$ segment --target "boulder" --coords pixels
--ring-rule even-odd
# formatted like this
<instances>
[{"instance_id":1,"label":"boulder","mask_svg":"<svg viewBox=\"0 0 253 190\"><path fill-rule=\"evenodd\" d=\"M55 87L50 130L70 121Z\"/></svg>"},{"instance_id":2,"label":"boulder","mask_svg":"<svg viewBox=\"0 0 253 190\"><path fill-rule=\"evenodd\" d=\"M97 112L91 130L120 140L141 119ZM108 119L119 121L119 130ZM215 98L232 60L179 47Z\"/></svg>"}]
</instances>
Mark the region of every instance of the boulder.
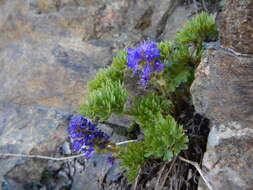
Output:
<instances>
[{"instance_id":1,"label":"boulder","mask_svg":"<svg viewBox=\"0 0 253 190\"><path fill-rule=\"evenodd\" d=\"M207 149L204 155L202 166L207 178L212 185L213 189L232 190L248 190L253 189L253 167L252 163L253 157L253 79L253 40L252 31L253 22L252 18L253 12L253 1L249 0L242 1L238 0L227 0L225 3L225 8L219 17L220 39L220 46L215 46L209 47L202 59L195 75L196 78L191 87L193 102L196 110L211 120L211 130L208 138ZM202 181L199 185L199 190L209 190Z\"/></svg>"},{"instance_id":2,"label":"boulder","mask_svg":"<svg viewBox=\"0 0 253 190\"><path fill-rule=\"evenodd\" d=\"M220 14L221 20L219 24L220 26L220 38L222 46L223 47L232 49L242 54L253 54L253 30L252 26L253 22L252 18L253 12L253 1L251 0L226 0L225 3L225 10Z\"/></svg>"},{"instance_id":3,"label":"boulder","mask_svg":"<svg viewBox=\"0 0 253 190\"><path fill-rule=\"evenodd\" d=\"M0 42L0 81L1 85L0 100L0 153L14 153L52 155L57 149L67 138L67 133L66 128L73 112L83 100L85 94L87 81L93 78L99 68L103 68L111 62L112 55L110 44L106 46L98 42L97 43L83 42L82 35L90 29L89 22L84 18L89 18L90 13L87 8L67 6L67 4L62 7L61 11L48 7L42 11L39 2L31 1L21 1L1 1L0 8L0 29L1 33ZM1 183L6 178L11 185L15 185L14 180L20 186L39 178L44 167L46 167L46 163L39 161L35 162L17 158L0 159L1 172L0 170L0 179ZM17 178L11 178L14 172Z\"/></svg>"},{"instance_id":4,"label":"boulder","mask_svg":"<svg viewBox=\"0 0 253 190\"><path fill-rule=\"evenodd\" d=\"M253 88L252 84L253 76L253 58L249 57L237 56L232 52L219 48L209 48L206 53L196 72L196 78L191 88L193 98L193 102L196 110L211 120L211 130L208 139L207 150L204 156L203 162L203 166L207 174L208 178L213 185L214 189L235 190L239 189L244 190L248 190L253 188L253 180L252 176L253 166L251 162L253 158L253 101L252 97L253 93ZM199 189L203 189L207 190L207 188L200 187Z\"/></svg>"},{"instance_id":5,"label":"boulder","mask_svg":"<svg viewBox=\"0 0 253 190\"><path fill-rule=\"evenodd\" d=\"M0 152L2 153L27 154L36 148L38 152L43 152L46 154L53 151L66 139L67 135L66 130L66 126L71 115L71 114L65 111L53 108L49 108L41 106L36 105L30 106L13 104L1 103L0 106ZM28 159L18 158L0 159L0 164L1 168L0 173L0 181L4 181L3 180L4 175L16 165L19 165L25 162ZM32 178L32 174L28 175Z\"/></svg>"},{"instance_id":6,"label":"boulder","mask_svg":"<svg viewBox=\"0 0 253 190\"><path fill-rule=\"evenodd\" d=\"M197 69L196 78L192 85L191 90L193 98L193 102L196 110L211 120L211 130L208 139L207 150L204 156L203 163L203 170L206 172L208 180L212 183L214 189L235 190L246 190L253 189L253 180L252 176L253 166L251 162L253 158L253 90L252 82L253 80L253 64L252 29L253 21L252 19L253 1L226 0L225 4L225 8L219 19L220 35L220 39L221 47L217 46L209 47ZM206 190L207 188L202 182L199 186L199 190Z\"/></svg>"},{"instance_id":7,"label":"boulder","mask_svg":"<svg viewBox=\"0 0 253 190\"><path fill-rule=\"evenodd\" d=\"M70 118L78 108L80 103L84 101L87 90L87 81L93 78L99 69L109 65L116 50L147 39L153 39L164 32L170 16L177 15L188 17L188 12L181 11L179 15L176 8L182 1L162 0L153 1L117 0L28 0L0 0L0 96L0 153L9 153L38 154L56 156L62 156L71 152L68 147L66 130ZM22 189L45 189L67 187L71 187L72 183L76 187L85 185L79 180L80 176L69 171L64 171L70 166L54 163L56 169L51 172L59 181L45 181L43 177L51 162L39 160L30 160L23 158L0 158L0 183L5 190ZM126 184L124 177L119 184L110 182L111 178L117 182L118 169L117 165L113 171L108 167L105 173L100 170L107 157L103 156L93 158L99 160L99 170L88 163L86 172L80 177L88 177L88 171L95 173L99 171L106 174L107 188L120 188ZM113 132L115 140L120 141L126 139L116 135ZM122 121L116 120L113 124L122 125ZM170 33L162 39L170 38ZM63 152L60 147L65 143ZM81 170L84 170L86 166L82 166ZM174 27L170 31L173 33Z\"/></svg>"}]
</instances>

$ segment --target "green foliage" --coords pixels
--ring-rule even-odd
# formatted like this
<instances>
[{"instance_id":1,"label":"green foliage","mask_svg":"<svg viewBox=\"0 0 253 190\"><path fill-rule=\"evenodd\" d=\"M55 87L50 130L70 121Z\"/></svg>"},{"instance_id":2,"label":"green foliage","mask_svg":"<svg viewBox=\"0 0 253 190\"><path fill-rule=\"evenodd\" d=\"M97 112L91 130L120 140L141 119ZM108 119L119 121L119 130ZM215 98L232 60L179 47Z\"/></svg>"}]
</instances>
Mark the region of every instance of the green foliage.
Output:
<instances>
[{"instance_id":1,"label":"green foliage","mask_svg":"<svg viewBox=\"0 0 253 190\"><path fill-rule=\"evenodd\" d=\"M94 90L95 90L104 86L106 82L106 81L110 80L115 81L123 81L124 73L125 72L123 72L126 67L126 52L122 50L118 52L116 57L113 59L113 63L112 64L109 68L105 69L102 69L97 73L96 78L88 82L88 85L89 89Z\"/></svg>"},{"instance_id":2,"label":"green foliage","mask_svg":"<svg viewBox=\"0 0 253 190\"><path fill-rule=\"evenodd\" d=\"M135 98L132 106L130 112L132 116L133 116L135 121L143 127L150 125L155 118L153 117L158 113L167 113L172 108L172 104L170 100L169 100L163 96L160 96L155 93L149 93L146 97L142 98L143 97L139 97Z\"/></svg>"},{"instance_id":3,"label":"green foliage","mask_svg":"<svg viewBox=\"0 0 253 190\"><path fill-rule=\"evenodd\" d=\"M187 149L188 138L189 137L185 136L184 131L182 126L177 124L177 123L173 117L169 115L164 119L162 115L161 114L157 114L155 125L147 128L145 128L144 133L145 137L144 142L146 148L145 149L145 157L148 157L163 158L164 161L171 161L172 157L176 155L177 155L183 150Z\"/></svg>"},{"instance_id":4,"label":"green foliage","mask_svg":"<svg viewBox=\"0 0 253 190\"><path fill-rule=\"evenodd\" d=\"M159 47L166 66L161 78L157 81L159 85L161 90L165 92L166 95L170 94L176 90L179 86L181 84L187 82L189 78L193 75L193 68L190 66L193 61L193 58L191 54L190 48L187 46L182 44L169 42L161 42L160 44L159 42Z\"/></svg>"},{"instance_id":5,"label":"green foliage","mask_svg":"<svg viewBox=\"0 0 253 190\"><path fill-rule=\"evenodd\" d=\"M126 67L126 60L127 62L126 58L127 54L126 51L122 50L121 50L117 52L117 56L114 58L112 63L111 68L121 71L123 71Z\"/></svg>"},{"instance_id":6,"label":"green foliage","mask_svg":"<svg viewBox=\"0 0 253 190\"><path fill-rule=\"evenodd\" d=\"M168 94L173 92L181 85L179 84L185 83L189 80L188 79L192 78L194 73L192 68L185 66L181 64L173 64L172 67L170 67L166 68L166 70L163 75L163 77L165 81L165 89Z\"/></svg>"},{"instance_id":7,"label":"green foliage","mask_svg":"<svg viewBox=\"0 0 253 190\"><path fill-rule=\"evenodd\" d=\"M215 22L215 18L213 15L209 15L208 13L203 12L188 22L183 29L179 31L176 35L176 40L184 44L195 43L193 44L198 44L202 42L208 37L212 36L213 35L217 35L217 30Z\"/></svg>"},{"instance_id":8,"label":"green foliage","mask_svg":"<svg viewBox=\"0 0 253 190\"><path fill-rule=\"evenodd\" d=\"M113 60L112 64L109 68L103 69L99 71L94 79L88 82L88 86L90 90L89 94L84 104L81 105L79 112L83 116L93 119L107 120L112 113L120 113L123 111L124 105L127 99L127 93L125 89L123 84L124 70L126 66L126 51L119 51L117 55Z\"/></svg>"},{"instance_id":9,"label":"green foliage","mask_svg":"<svg viewBox=\"0 0 253 190\"><path fill-rule=\"evenodd\" d=\"M158 45L161 51L162 57L167 65L162 77L164 81L159 81L161 86L166 92L168 94L175 92L178 87L182 84L186 84L187 89L192 81L194 77L194 71L196 67L200 61L203 51L202 45L205 39L213 35L217 35L217 30L216 28L214 16L208 14L203 12L188 22L185 27L176 34L176 39L174 43L170 42L162 42Z\"/></svg>"},{"instance_id":10,"label":"green foliage","mask_svg":"<svg viewBox=\"0 0 253 190\"><path fill-rule=\"evenodd\" d=\"M160 42L158 45L159 50L160 48L160 52L162 60L165 60L169 58L169 56L173 55L172 54L173 48L173 43L169 41L163 41L165 42Z\"/></svg>"},{"instance_id":11,"label":"green foliage","mask_svg":"<svg viewBox=\"0 0 253 190\"><path fill-rule=\"evenodd\" d=\"M144 155L145 155L145 144L142 142L133 142L135 143L130 143L126 146L128 147L121 147L121 150L119 156L118 154L118 158L121 160L120 164L122 169L126 171L126 175L128 179L129 183L133 183L138 175L138 173L140 169L143 165L144 164L146 159Z\"/></svg>"},{"instance_id":12,"label":"green foliage","mask_svg":"<svg viewBox=\"0 0 253 190\"><path fill-rule=\"evenodd\" d=\"M212 36L217 35L214 16L205 13L201 13L186 24L184 28L177 33L174 41L170 41L160 42L158 45L161 55L160 61L166 65L164 71L152 76L151 85L143 91L152 89L152 92L147 92L145 97L135 97L130 108L126 109L126 103L131 93L128 87L128 93L122 81L126 81L127 77L125 73L127 66L126 51L119 51L117 55L113 60L112 65L108 68L100 70L94 79L88 83L90 92L85 102L80 108L79 113L91 119L106 120L110 117L112 113L130 115L136 123L129 129L129 133L137 131L136 126L143 128L144 134L144 142L130 143L128 146L119 148L118 157L121 161L122 168L126 170L126 174L130 183L134 181L140 169L148 158L161 158L165 161L170 161L183 150L187 149L188 138L185 134L182 126L177 124L175 119L171 115L176 116L175 112L180 112L180 101L189 100L189 88L194 78L194 73L195 69L199 63L203 52L203 45L204 41ZM138 90L134 85L134 90Z\"/></svg>"},{"instance_id":13,"label":"green foliage","mask_svg":"<svg viewBox=\"0 0 253 190\"><path fill-rule=\"evenodd\" d=\"M176 122L173 117L168 115L165 120L161 114L157 114L155 119L154 126L150 126L144 129L144 142L129 143L127 147L120 147L120 153L118 157L121 161L121 167L126 171L126 175L128 179L129 183L133 183L135 180L141 167L142 167L147 159L151 157L156 158L161 158L165 161L171 161L174 156L179 154L183 150L187 149L188 137L184 133L183 127Z\"/></svg>"},{"instance_id":14,"label":"green foliage","mask_svg":"<svg viewBox=\"0 0 253 190\"><path fill-rule=\"evenodd\" d=\"M113 81L118 81L122 82L123 80L123 71L118 70L111 68L106 68L108 69L103 69L99 70L99 71L96 76L94 80L89 81L88 84L89 89L94 90L101 88L104 86L105 86L106 82L110 80Z\"/></svg>"},{"instance_id":15,"label":"green foliage","mask_svg":"<svg viewBox=\"0 0 253 190\"><path fill-rule=\"evenodd\" d=\"M111 80L107 80L102 87L92 91L87 98L86 102L80 107L79 113L84 116L93 119L107 120L113 112L114 113L118 113L118 114L122 113L124 106L125 103L127 99L127 93L123 86L123 84L119 81L112 82Z\"/></svg>"}]
</instances>

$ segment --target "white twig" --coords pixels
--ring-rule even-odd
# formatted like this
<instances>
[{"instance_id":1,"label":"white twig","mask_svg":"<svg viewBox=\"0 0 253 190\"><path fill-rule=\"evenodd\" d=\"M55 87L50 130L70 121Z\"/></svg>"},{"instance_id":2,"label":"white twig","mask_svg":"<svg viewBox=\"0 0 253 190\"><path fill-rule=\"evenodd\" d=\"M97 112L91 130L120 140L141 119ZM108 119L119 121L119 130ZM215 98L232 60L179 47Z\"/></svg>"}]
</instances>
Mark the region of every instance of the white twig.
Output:
<instances>
[{"instance_id":1,"label":"white twig","mask_svg":"<svg viewBox=\"0 0 253 190\"><path fill-rule=\"evenodd\" d=\"M29 158L44 159L48 160L61 161L73 159L78 158L83 156L83 154L74 155L72 156L64 157L56 158L58 157L53 157L38 155L19 154L7 153L0 153L0 158L3 157L18 157ZM115 144L118 146L129 143L138 141L136 140L127 140L129 141L125 141L117 143Z\"/></svg>"},{"instance_id":2,"label":"white twig","mask_svg":"<svg viewBox=\"0 0 253 190\"><path fill-rule=\"evenodd\" d=\"M125 141L117 143L115 144L118 146L129 143L133 142L137 142L137 140L127 140L129 141Z\"/></svg>"},{"instance_id":3,"label":"white twig","mask_svg":"<svg viewBox=\"0 0 253 190\"><path fill-rule=\"evenodd\" d=\"M35 155L19 154L15 154L9 153L3 154L5 153L0 153L0 157L17 157L32 158L43 159L50 160L59 161L68 160L80 157L84 156L82 155L84 154L80 154L67 157L60 157L60 158L45 156L39 155Z\"/></svg>"},{"instance_id":4,"label":"white twig","mask_svg":"<svg viewBox=\"0 0 253 190\"><path fill-rule=\"evenodd\" d=\"M138 174L136 178L136 179L133 190L136 190L137 188L140 175L141 171L141 167L138 172Z\"/></svg>"},{"instance_id":5,"label":"white twig","mask_svg":"<svg viewBox=\"0 0 253 190\"><path fill-rule=\"evenodd\" d=\"M191 161L179 156L179 159L189 164L190 164L195 167L204 181L209 189L210 190L215 190L211 187L213 186L209 183L204 174L204 172L203 172L198 164L198 163Z\"/></svg>"}]
</instances>

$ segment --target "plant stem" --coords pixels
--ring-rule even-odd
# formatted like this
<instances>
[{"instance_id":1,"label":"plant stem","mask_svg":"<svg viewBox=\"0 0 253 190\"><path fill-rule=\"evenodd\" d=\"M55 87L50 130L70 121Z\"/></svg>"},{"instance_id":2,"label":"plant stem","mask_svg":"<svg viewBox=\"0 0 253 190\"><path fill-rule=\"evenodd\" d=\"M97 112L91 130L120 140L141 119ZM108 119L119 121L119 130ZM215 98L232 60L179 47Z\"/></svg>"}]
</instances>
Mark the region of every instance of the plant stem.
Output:
<instances>
[{"instance_id":1,"label":"plant stem","mask_svg":"<svg viewBox=\"0 0 253 190\"><path fill-rule=\"evenodd\" d=\"M0 153L0 157L19 157L28 158L43 159L47 160L60 161L69 160L81 157L83 157L83 154L80 154L66 157L62 157L56 158L58 157L52 157L40 155L35 155L21 154L5 153ZM127 140L129 141L125 141L117 143L115 144L118 146L133 142L135 142L138 140Z\"/></svg>"},{"instance_id":2,"label":"plant stem","mask_svg":"<svg viewBox=\"0 0 253 190\"><path fill-rule=\"evenodd\" d=\"M208 181L205 176L203 171L201 169L198 163L191 161L179 156L179 159L189 164L190 164L195 167L204 181L209 189L210 190L214 190L212 187L212 186Z\"/></svg>"},{"instance_id":3,"label":"plant stem","mask_svg":"<svg viewBox=\"0 0 253 190\"><path fill-rule=\"evenodd\" d=\"M0 157L17 157L32 158L43 159L57 161L61 161L68 160L81 157L83 156L83 154L73 155L75 156L63 157L59 158L46 156L38 155L34 155L18 154L7 153L5 154L0 154Z\"/></svg>"}]
</instances>

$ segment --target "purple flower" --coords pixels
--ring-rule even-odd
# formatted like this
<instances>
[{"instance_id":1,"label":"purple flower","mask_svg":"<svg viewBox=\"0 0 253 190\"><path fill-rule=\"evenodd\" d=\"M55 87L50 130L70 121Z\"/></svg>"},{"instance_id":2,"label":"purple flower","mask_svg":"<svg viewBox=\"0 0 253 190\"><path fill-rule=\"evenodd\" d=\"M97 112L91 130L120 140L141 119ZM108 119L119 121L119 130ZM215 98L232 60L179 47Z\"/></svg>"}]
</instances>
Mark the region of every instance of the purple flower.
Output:
<instances>
[{"instance_id":1,"label":"purple flower","mask_svg":"<svg viewBox=\"0 0 253 190\"><path fill-rule=\"evenodd\" d=\"M127 58L128 66L131 70L132 68L134 73L137 72L138 68L138 64L140 60L141 61L143 58L141 54L141 49L139 48L134 48L136 49L130 48L128 48L128 54Z\"/></svg>"},{"instance_id":2,"label":"purple flower","mask_svg":"<svg viewBox=\"0 0 253 190\"><path fill-rule=\"evenodd\" d=\"M143 70L143 71L140 76L140 81L143 87L144 85L144 88L149 80L150 80L151 76L152 69L150 65L148 63Z\"/></svg>"},{"instance_id":3,"label":"purple flower","mask_svg":"<svg viewBox=\"0 0 253 190\"><path fill-rule=\"evenodd\" d=\"M146 42L142 43L138 46L132 48L128 48L127 57L127 62L129 69L132 69L133 73L139 76L141 85L145 87L152 76L152 73L156 72L156 73L160 72L164 70L164 64L158 59L161 57L159 48L158 48L156 44L152 42Z\"/></svg>"},{"instance_id":4,"label":"purple flower","mask_svg":"<svg viewBox=\"0 0 253 190\"><path fill-rule=\"evenodd\" d=\"M154 63L154 69L156 72L160 72L164 70L164 66L163 62L162 64L160 60L156 60Z\"/></svg>"},{"instance_id":5,"label":"purple flower","mask_svg":"<svg viewBox=\"0 0 253 190\"><path fill-rule=\"evenodd\" d=\"M90 158L95 150L95 148L93 147L89 147L87 148L83 148L82 151L83 152L85 157L88 159Z\"/></svg>"},{"instance_id":6,"label":"purple flower","mask_svg":"<svg viewBox=\"0 0 253 190\"><path fill-rule=\"evenodd\" d=\"M109 165L112 166L113 165L115 161L115 157L111 156L109 156L107 160Z\"/></svg>"},{"instance_id":7,"label":"purple flower","mask_svg":"<svg viewBox=\"0 0 253 190\"><path fill-rule=\"evenodd\" d=\"M151 42L146 42L141 44L140 43L140 47L143 51L144 56L146 60L146 61L150 62L154 59L160 58L161 54L160 56L160 51L155 43Z\"/></svg>"},{"instance_id":8,"label":"purple flower","mask_svg":"<svg viewBox=\"0 0 253 190\"><path fill-rule=\"evenodd\" d=\"M69 125L68 130L69 135L71 139L73 148L77 151L81 151L87 159L90 158L95 150L95 146L106 148L108 141L110 137L106 134L100 130L91 122L87 119L81 116L76 116L74 117L73 117Z\"/></svg>"}]
</instances>

